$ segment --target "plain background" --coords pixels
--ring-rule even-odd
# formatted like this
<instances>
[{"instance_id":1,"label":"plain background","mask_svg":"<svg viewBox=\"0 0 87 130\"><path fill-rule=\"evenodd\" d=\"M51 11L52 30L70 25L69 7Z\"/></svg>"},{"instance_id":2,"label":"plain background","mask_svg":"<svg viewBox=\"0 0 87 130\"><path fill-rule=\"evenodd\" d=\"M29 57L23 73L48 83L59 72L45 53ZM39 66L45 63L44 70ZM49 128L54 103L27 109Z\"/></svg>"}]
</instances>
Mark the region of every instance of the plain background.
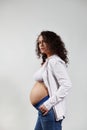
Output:
<instances>
[{"instance_id":1,"label":"plain background","mask_svg":"<svg viewBox=\"0 0 87 130\"><path fill-rule=\"evenodd\" d=\"M36 39L39 33L44 30L48 30L53 31L60 35L66 46L69 52L70 63L68 68L68 72L72 82L73 86L72 90L68 96L67 101L67 114L66 118L63 123L63 130L87 130L86 119L87 121L87 107L86 103L87 95L87 55L87 0L0 0L0 130L33 130L36 120L37 116L37 112L32 106L30 102L29 97L30 91L33 86L35 82L33 78L34 73L39 67L41 61L37 59L35 51Z\"/></svg>"}]
</instances>

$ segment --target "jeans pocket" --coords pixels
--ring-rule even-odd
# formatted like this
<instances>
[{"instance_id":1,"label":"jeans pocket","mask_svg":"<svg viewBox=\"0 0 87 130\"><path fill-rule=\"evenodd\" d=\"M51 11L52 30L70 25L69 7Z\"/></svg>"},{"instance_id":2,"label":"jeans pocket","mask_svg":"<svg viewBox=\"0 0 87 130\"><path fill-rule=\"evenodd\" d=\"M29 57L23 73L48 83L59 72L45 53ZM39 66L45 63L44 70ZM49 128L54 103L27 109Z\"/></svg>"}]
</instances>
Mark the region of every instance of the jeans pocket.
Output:
<instances>
[{"instance_id":1,"label":"jeans pocket","mask_svg":"<svg viewBox=\"0 0 87 130\"><path fill-rule=\"evenodd\" d=\"M42 112L41 115L40 115L43 120L48 121L55 121L54 113L53 109L50 109L46 115L42 115L44 114Z\"/></svg>"}]
</instances>

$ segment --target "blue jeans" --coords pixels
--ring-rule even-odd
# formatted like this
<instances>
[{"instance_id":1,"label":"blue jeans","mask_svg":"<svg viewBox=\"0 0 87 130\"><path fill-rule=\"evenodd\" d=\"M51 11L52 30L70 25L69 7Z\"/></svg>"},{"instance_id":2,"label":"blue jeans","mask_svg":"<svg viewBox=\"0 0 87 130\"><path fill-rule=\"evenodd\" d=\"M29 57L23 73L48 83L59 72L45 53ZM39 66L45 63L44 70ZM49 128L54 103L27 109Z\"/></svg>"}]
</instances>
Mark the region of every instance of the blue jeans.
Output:
<instances>
[{"instance_id":1,"label":"blue jeans","mask_svg":"<svg viewBox=\"0 0 87 130\"><path fill-rule=\"evenodd\" d=\"M44 116L40 110L38 110L38 117L35 128L34 130L62 130L62 120L56 121L55 118L54 112L52 108L48 113Z\"/></svg>"}]
</instances>

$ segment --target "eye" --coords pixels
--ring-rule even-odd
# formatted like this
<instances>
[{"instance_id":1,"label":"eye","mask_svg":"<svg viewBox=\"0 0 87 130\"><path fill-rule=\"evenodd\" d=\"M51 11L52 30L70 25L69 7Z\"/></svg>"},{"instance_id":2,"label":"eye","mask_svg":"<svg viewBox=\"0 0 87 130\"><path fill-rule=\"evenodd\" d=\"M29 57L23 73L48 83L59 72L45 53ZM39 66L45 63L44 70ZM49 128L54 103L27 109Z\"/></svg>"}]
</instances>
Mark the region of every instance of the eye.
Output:
<instances>
[{"instance_id":1,"label":"eye","mask_svg":"<svg viewBox=\"0 0 87 130\"><path fill-rule=\"evenodd\" d=\"M38 44L39 45L42 43L39 41Z\"/></svg>"},{"instance_id":2,"label":"eye","mask_svg":"<svg viewBox=\"0 0 87 130\"><path fill-rule=\"evenodd\" d=\"M43 39L42 41L38 41L38 45L45 43L45 41Z\"/></svg>"}]
</instances>

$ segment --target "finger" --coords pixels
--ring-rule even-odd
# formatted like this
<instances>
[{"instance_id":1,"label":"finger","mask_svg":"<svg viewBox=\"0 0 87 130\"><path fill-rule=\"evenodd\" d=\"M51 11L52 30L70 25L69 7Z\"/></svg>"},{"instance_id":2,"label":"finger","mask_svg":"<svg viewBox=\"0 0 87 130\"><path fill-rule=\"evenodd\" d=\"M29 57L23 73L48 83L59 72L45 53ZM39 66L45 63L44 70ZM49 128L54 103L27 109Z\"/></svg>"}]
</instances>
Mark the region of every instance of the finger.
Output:
<instances>
[{"instance_id":1,"label":"finger","mask_svg":"<svg viewBox=\"0 0 87 130\"><path fill-rule=\"evenodd\" d=\"M42 113L48 112L48 109L43 105L42 104L39 108Z\"/></svg>"},{"instance_id":2,"label":"finger","mask_svg":"<svg viewBox=\"0 0 87 130\"><path fill-rule=\"evenodd\" d=\"M40 106L39 109L42 110L43 110L43 106Z\"/></svg>"},{"instance_id":3,"label":"finger","mask_svg":"<svg viewBox=\"0 0 87 130\"><path fill-rule=\"evenodd\" d=\"M42 113L46 112L45 111L44 109L40 108L39 108Z\"/></svg>"},{"instance_id":4,"label":"finger","mask_svg":"<svg viewBox=\"0 0 87 130\"><path fill-rule=\"evenodd\" d=\"M45 111L45 108L42 106L41 106L39 108L41 111Z\"/></svg>"},{"instance_id":5,"label":"finger","mask_svg":"<svg viewBox=\"0 0 87 130\"><path fill-rule=\"evenodd\" d=\"M44 108L40 107L39 109L42 111L45 111Z\"/></svg>"},{"instance_id":6,"label":"finger","mask_svg":"<svg viewBox=\"0 0 87 130\"><path fill-rule=\"evenodd\" d=\"M44 116L49 112L47 111L43 113L43 117Z\"/></svg>"}]
</instances>

